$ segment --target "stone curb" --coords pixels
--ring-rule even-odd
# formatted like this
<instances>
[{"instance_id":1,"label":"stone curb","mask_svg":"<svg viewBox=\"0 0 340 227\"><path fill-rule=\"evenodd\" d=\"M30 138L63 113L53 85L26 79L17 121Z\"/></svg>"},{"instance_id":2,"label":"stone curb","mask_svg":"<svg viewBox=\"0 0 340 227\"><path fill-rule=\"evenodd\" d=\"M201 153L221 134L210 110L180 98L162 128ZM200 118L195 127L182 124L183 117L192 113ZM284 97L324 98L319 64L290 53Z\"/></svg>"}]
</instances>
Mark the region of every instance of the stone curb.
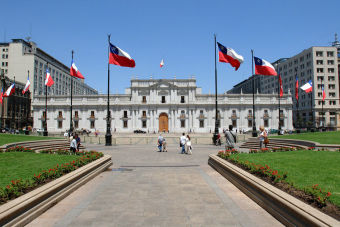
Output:
<instances>
[{"instance_id":1,"label":"stone curb","mask_svg":"<svg viewBox=\"0 0 340 227\"><path fill-rule=\"evenodd\" d=\"M20 144L35 143L42 143L44 142L51 143L55 141L59 142L62 141L68 141L65 139L54 139L52 140L37 140L27 141L15 142L7 144L5 144L1 146L0 145L0 149L6 149L11 147L20 146L22 145Z\"/></svg>"},{"instance_id":2,"label":"stone curb","mask_svg":"<svg viewBox=\"0 0 340 227\"><path fill-rule=\"evenodd\" d=\"M50 182L1 206L0 207L0 226L23 226L27 224L64 198L78 188L112 165L111 156L105 154L105 156L86 165L76 170Z\"/></svg>"},{"instance_id":3,"label":"stone curb","mask_svg":"<svg viewBox=\"0 0 340 227\"><path fill-rule=\"evenodd\" d=\"M220 158L216 154L211 154L209 157L208 164L231 182L268 212L285 225L288 226L340 226L340 222L305 203L267 183L244 170Z\"/></svg>"}]
</instances>

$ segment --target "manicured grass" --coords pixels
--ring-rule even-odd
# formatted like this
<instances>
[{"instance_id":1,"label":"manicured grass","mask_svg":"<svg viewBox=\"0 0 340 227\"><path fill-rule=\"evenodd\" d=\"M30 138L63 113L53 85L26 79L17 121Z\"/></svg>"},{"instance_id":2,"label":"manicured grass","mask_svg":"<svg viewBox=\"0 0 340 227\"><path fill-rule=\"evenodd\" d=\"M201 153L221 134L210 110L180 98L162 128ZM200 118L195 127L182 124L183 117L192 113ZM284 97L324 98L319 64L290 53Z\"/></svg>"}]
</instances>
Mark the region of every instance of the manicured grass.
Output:
<instances>
[{"instance_id":1,"label":"manicured grass","mask_svg":"<svg viewBox=\"0 0 340 227\"><path fill-rule=\"evenodd\" d=\"M36 136L22 135L4 134L0 134L0 146L4 145L5 144L17 142L27 141L42 140L60 139L62 138L60 137L52 137Z\"/></svg>"},{"instance_id":2,"label":"manicured grass","mask_svg":"<svg viewBox=\"0 0 340 227\"><path fill-rule=\"evenodd\" d=\"M27 152L9 152L5 153L0 153L0 187L3 187L10 183L11 180L22 179L31 179L34 175L39 173L43 170L47 170L54 167L55 165L59 164L67 163L74 160L80 156L70 155L59 155L43 154Z\"/></svg>"},{"instance_id":3,"label":"manicured grass","mask_svg":"<svg viewBox=\"0 0 340 227\"><path fill-rule=\"evenodd\" d=\"M239 158L240 161L247 161L263 165L267 164L271 169L278 170L280 175L287 171L287 181L294 184L295 187L301 189L305 187L310 187L318 183L322 189L332 193L330 200L335 204L340 207L340 152L320 151L301 150L299 151L291 151L285 152L246 154L235 154L231 155L231 158Z\"/></svg>"},{"instance_id":4,"label":"manicured grass","mask_svg":"<svg viewBox=\"0 0 340 227\"><path fill-rule=\"evenodd\" d=\"M278 136L271 136L269 137L276 138L292 139L307 140L317 142L321 144L340 144L340 131L336 131L332 132L316 132L312 133L312 132L297 134L286 135Z\"/></svg>"}]
</instances>

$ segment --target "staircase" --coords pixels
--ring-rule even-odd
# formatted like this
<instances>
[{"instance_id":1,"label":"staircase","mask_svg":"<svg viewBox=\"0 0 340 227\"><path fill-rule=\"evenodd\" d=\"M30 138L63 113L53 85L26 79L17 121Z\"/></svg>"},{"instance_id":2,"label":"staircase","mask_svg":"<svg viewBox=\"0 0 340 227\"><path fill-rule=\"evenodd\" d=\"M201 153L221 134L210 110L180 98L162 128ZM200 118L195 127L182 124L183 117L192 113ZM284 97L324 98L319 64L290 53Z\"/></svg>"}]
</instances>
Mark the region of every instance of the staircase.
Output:
<instances>
[{"instance_id":1,"label":"staircase","mask_svg":"<svg viewBox=\"0 0 340 227\"><path fill-rule=\"evenodd\" d=\"M305 145L307 144L302 144L297 141L290 140L280 139L269 138L269 143L267 146L268 149L273 148L288 147L292 147L304 149L306 149L309 147ZM260 149L260 145L259 140L260 139L252 137L247 140L247 141L242 144L241 144L240 148L249 149Z\"/></svg>"},{"instance_id":2,"label":"staircase","mask_svg":"<svg viewBox=\"0 0 340 227\"><path fill-rule=\"evenodd\" d=\"M64 149L69 150L70 148L70 143L68 140L64 139L53 139L51 140L29 141L13 143L2 146L1 149L6 149L12 147L18 146L22 146L28 148L29 148L35 151L50 150L60 150L58 149L66 150ZM85 148L81 143L80 148L80 150L84 150Z\"/></svg>"}]
</instances>

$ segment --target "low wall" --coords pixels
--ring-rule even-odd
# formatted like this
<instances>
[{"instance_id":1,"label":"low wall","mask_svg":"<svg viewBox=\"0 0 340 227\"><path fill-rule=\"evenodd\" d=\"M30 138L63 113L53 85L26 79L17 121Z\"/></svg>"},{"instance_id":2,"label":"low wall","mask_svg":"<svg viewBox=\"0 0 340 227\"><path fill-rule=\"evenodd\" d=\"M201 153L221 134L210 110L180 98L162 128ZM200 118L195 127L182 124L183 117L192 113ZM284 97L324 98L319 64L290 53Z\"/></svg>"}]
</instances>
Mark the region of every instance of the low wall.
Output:
<instances>
[{"instance_id":1,"label":"low wall","mask_svg":"<svg viewBox=\"0 0 340 227\"><path fill-rule=\"evenodd\" d=\"M292 196L277 188L267 183L244 170L215 155L210 155L209 157L208 164L231 182L242 191L286 226L340 226L340 222Z\"/></svg>"}]
</instances>

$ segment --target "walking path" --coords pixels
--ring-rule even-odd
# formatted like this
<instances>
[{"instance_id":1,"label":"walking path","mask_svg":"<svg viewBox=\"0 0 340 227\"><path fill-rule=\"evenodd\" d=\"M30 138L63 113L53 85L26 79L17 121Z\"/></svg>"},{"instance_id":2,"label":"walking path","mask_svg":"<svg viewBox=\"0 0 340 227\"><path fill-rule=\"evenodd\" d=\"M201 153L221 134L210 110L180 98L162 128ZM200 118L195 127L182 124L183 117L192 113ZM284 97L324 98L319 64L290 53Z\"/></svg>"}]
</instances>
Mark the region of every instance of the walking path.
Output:
<instances>
[{"instance_id":1,"label":"walking path","mask_svg":"<svg viewBox=\"0 0 340 227\"><path fill-rule=\"evenodd\" d=\"M169 145L166 153L158 153L156 146L147 145L141 146L116 146L108 147L88 144L86 148L104 152L112 156L114 166L87 183L29 224L28 226L141 226L282 226L279 222L240 191L232 184L210 167L207 163L209 153L215 153L221 148L209 145L198 145L194 147L193 155L187 155L179 154L179 146Z\"/></svg>"}]
</instances>

